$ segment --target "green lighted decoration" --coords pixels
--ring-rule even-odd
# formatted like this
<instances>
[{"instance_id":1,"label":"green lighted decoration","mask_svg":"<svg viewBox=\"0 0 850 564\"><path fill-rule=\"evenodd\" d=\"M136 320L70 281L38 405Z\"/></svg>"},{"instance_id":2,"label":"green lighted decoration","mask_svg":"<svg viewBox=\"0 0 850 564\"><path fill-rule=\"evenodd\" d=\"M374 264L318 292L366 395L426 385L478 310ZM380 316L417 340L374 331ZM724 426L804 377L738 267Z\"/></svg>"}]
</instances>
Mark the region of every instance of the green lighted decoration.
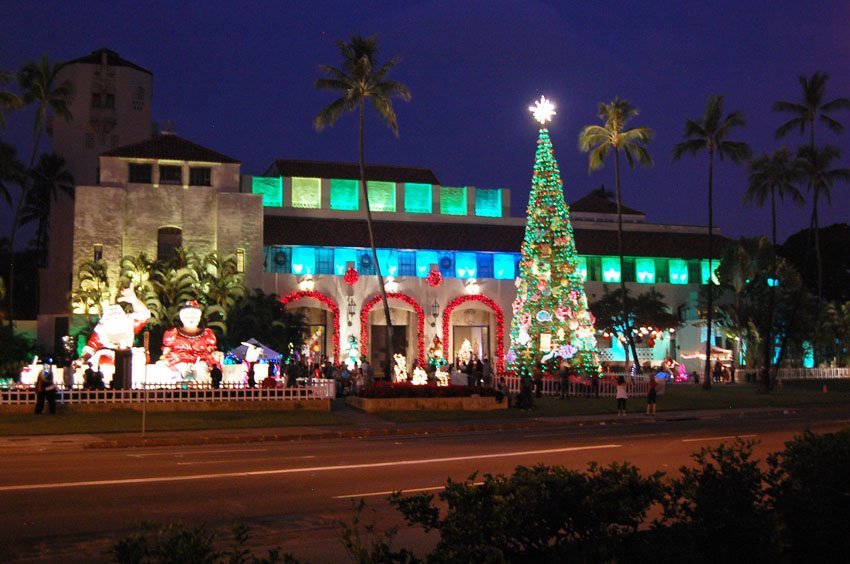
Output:
<instances>
[{"instance_id":1,"label":"green lighted decoration","mask_svg":"<svg viewBox=\"0 0 850 564\"><path fill-rule=\"evenodd\" d=\"M668 263L669 275L669 280L671 284L685 285L689 283L688 270L688 265L687 260L679 259L669 259Z\"/></svg>"},{"instance_id":2,"label":"green lighted decoration","mask_svg":"<svg viewBox=\"0 0 850 564\"><path fill-rule=\"evenodd\" d=\"M701 284L706 285L709 283L709 276L711 276L713 284L719 285L719 281L716 275L716 272L712 272L712 270L709 264L709 260L700 260L701 274ZM716 270L716 268L719 264L719 260L713 260L714 269Z\"/></svg>"},{"instance_id":3,"label":"green lighted decoration","mask_svg":"<svg viewBox=\"0 0 850 564\"><path fill-rule=\"evenodd\" d=\"M433 213L432 184L410 183L404 183L404 210L408 213L413 213L428 214Z\"/></svg>"},{"instance_id":4,"label":"green lighted decoration","mask_svg":"<svg viewBox=\"0 0 850 564\"><path fill-rule=\"evenodd\" d=\"M306 178L292 177L292 208L319 209L321 206L321 179L317 178Z\"/></svg>"},{"instance_id":5,"label":"green lighted decoration","mask_svg":"<svg viewBox=\"0 0 850 564\"><path fill-rule=\"evenodd\" d=\"M255 177L252 178L252 193L262 195L263 203L263 207L282 207L283 203L283 183L281 177Z\"/></svg>"},{"instance_id":6,"label":"green lighted decoration","mask_svg":"<svg viewBox=\"0 0 850 564\"><path fill-rule=\"evenodd\" d=\"M440 189L440 213L444 215L466 215L468 210L467 201L467 191L466 187L452 187L442 186Z\"/></svg>"},{"instance_id":7,"label":"green lighted decoration","mask_svg":"<svg viewBox=\"0 0 850 564\"><path fill-rule=\"evenodd\" d=\"M502 191L499 189L476 189L475 196L475 215L482 217L502 217Z\"/></svg>"},{"instance_id":8,"label":"green lighted decoration","mask_svg":"<svg viewBox=\"0 0 850 564\"><path fill-rule=\"evenodd\" d=\"M351 211L359 210L359 181L350 179L330 179L330 206L331 210Z\"/></svg>"},{"instance_id":9,"label":"green lighted decoration","mask_svg":"<svg viewBox=\"0 0 850 564\"><path fill-rule=\"evenodd\" d=\"M603 281L609 283L619 283L621 275L619 259L618 257L605 256L601 258L601 264Z\"/></svg>"},{"instance_id":10,"label":"green lighted decoration","mask_svg":"<svg viewBox=\"0 0 850 564\"><path fill-rule=\"evenodd\" d=\"M396 186L394 182L376 181L367 181L369 197L369 206L371 211L376 212L396 212Z\"/></svg>"},{"instance_id":11,"label":"green lighted decoration","mask_svg":"<svg viewBox=\"0 0 850 564\"><path fill-rule=\"evenodd\" d=\"M636 278L637 282L647 284L654 284L656 279L655 262L654 258L641 257L635 259L636 273Z\"/></svg>"},{"instance_id":12,"label":"green lighted decoration","mask_svg":"<svg viewBox=\"0 0 850 564\"><path fill-rule=\"evenodd\" d=\"M579 258L579 273L581 276L582 283L587 281L587 258L583 256Z\"/></svg>"},{"instance_id":13,"label":"green lighted decoration","mask_svg":"<svg viewBox=\"0 0 850 564\"><path fill-rule=\"evenodd\" d=\"M565 358L581 375L598 377L599 369L596 351L594 320L589 311L579 269L580 263L576 250L568 209L563 199L563 185L547 129L540 128L530 196L527 211L527 219L518 276L516 280L517 293L513 306L510 346L506 359L511 370L521 377L530 377L541 363ZM551 119L551 107L549 111L539 110L540 118Z\"/></svg>"}]
</instances>

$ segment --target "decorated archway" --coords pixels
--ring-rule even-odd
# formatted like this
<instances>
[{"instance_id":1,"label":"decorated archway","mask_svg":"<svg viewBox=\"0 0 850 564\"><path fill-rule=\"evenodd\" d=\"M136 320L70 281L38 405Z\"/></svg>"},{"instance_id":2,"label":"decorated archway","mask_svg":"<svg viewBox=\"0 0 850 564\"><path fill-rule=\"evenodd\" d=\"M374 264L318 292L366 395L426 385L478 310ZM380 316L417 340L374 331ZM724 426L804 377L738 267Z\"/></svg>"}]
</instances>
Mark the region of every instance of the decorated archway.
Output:
<instances>
[{"instance_id":1,"label":"decorated archway","mask_svg":"<svg viewBox=\"0 0 850 564\"><path fill-rule=\"evenodd\" d=\"M333 333L332 337L333 357L334 363L339 359L340 349L340 321L339 308L335 301L330 297L315 291L296 291L281 298L280 301L284 307L292 302L307 298L312 298L322 303L330 310L333 315Z\"/></svg>"},{"instance_id":2,"label":"decorated archway","mask_svg":"<svg viewBox=\"0 0 850 564\"><path fill-rule=\"evenodd\" d=\"M417 316L417 357L419 366L424 366L425 362L424 333L425 314L418 302L408 295L400 293L387 293L388 300L393 299L405 302L413 308ZM368 324L368 317L371 311L381 300L381 295L376 295L363 305L360 316L360 324L361 336L360 340L361 354L364 358L368 358L369 341Z\"/></svg>"},{"instance_id":3,"label":"decorated archway","mask_svg":"<svg viewBox=\"0 0 850 564\"><path fill-rule=\"evenodd\" d=\"M450 324L451 314L455 308L467 302L474 301L480 302L486 305L494 312L496 319L496 357L495 368L497 373L503 372L504 368L504 316L501 307L493 300L486 296L478 294L460 296L450 301L447 305L443 313L443 346L445 350L449 350Z\"/></svg>"}]
</instances>

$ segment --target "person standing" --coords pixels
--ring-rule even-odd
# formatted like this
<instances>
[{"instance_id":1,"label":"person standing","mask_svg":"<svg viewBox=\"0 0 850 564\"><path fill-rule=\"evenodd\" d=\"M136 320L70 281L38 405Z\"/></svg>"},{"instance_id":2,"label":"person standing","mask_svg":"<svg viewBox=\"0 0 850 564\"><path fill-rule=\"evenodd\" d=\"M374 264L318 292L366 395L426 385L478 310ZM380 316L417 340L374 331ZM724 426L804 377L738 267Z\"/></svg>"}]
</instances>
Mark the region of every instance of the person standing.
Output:
<instances>
[{"instance_id":1,"label":"person standing","mask_svg":"<svg viewBox=\"0 0 850 564\"><path fill-rule=\"evenodd\" d=\"M646 414L652 416L656 415L657 387L657 383L655 375L650 374L648 386L647 399Z\"/></svg>"},{"instance_id":2,"label":"person standing","mask_svg":"<svg viewBox=\"0 0 850 564\"><path fill-rule=\"evenodd\" d=\"M626 404L628 397L626 382L624 377L620 375L617 380L616 391L616 398L617 402L618 416L626 416Z\"/></svg>"},{"instance_id":3,"label":"person standing","mask_svg":"<svg viewBox=\"0 0 850 564\"><path fill-rule=\"evenodd\" d=\"M50 414L55 414L56 410L56 388L53 377L52 366L48 363L46 363L37 378L36 383L36 399L35 414L40 415L43 411L45 400L47 400Z\"/></svg>"}]
</instances>

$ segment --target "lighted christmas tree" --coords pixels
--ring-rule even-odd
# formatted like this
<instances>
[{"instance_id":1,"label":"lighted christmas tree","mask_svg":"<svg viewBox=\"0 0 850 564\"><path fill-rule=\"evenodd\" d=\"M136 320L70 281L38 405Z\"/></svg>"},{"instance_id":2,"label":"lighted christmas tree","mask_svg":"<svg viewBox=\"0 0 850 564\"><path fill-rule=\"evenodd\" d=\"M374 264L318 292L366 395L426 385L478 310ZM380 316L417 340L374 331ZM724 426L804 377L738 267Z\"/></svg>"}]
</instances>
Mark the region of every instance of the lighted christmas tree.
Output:
<instances>
[{"instance_id":1,"label":"lighted christmas tree","mask_svg":"<svg viewBox=\"0 0 850 564\"><path fill-rule=\"evenodd\" d=\"M543 126L539 132L532 184L527 213L527 221L518 276L516 280L517 295L513 305L513 315L511 327L511 345L506 357L510 369L520 376L532 376L535 366L564 358L583 376L597 376L599 372L593 315L588 310L568 209L563 196L563 185L547 129ZM554 114L554 106L543 97L530 109L542 126Z\"/></svg>"}]
</instances>

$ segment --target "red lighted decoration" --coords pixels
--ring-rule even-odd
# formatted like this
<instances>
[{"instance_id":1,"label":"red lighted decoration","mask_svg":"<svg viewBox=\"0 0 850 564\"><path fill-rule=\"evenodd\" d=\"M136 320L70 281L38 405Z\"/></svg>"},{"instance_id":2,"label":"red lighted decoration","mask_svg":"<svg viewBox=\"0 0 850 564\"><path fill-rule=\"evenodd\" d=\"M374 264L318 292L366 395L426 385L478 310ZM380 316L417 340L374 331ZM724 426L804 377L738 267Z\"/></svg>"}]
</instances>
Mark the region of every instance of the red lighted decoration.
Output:
<instances>
[{"instance_id":1,"label":"red lighted decoration","mask_svg":"<svg viewBox=\"0 0 850 564\"><path fill-rule=\"evenodd\" d=\"M477 301L482 303L489 307L494 313L496 318L496 342L495 369L497 374L504 373L504 316L501 308L495 301L488 297L483 295L478 294L476 295L466 295L460 296L450 301L447 305L443 313L443 346L445 351L452 350L449 345L451 314L456 307L470 301ZM450 362L455 359L447 358Z\"/></svg>"},{"instance_id":2,"label":"red lighted decoration","mask_svg":"<svg viewBox=\"0 0 850 564\"><path fill-rule=\"evenodd\" d=\"M387 293L388 300L393 299L402 301L413 307L417 315L417 357L419 366L425 366L425 356L424 331L425 315L423 309L413 298L405 294L399 293ZM360 325L361 329L360 348L362 357L368 359L369 341L369 331L368 318L371 311L381 300L381 295L376 295L363 305L360 316Z\"/></svg>"},{"instance_id":3,"label":"red lighted decoration","mask_svg":"<svg viewBox=\"0 0 850 564\"><path fill-rule=\"evenodd\" d=\"M327 307L333 315L333 345L333 362L339 361L340 345L340 321L339 308L335 301L330 297L315 291L298 291L287 295L280 299L281 304L285 307L290 303L303 299L311 298L317 300Z\"/></svg>"},{"instance_id":4,"label":"red lighted decoration","mask_svg":"<svg viewBox=\"0 0 850 564\"><path fill-rule=\"evenodd\" d=\"M425 280L433 287L437 287L441 285L443 279L441 272L437 270L433 270L429 272Z\"/></svg>"},{"instance_id":5,"label":"red lighted decoration","mask_svg":"<svg viewBox=\"0 0 850 564\"><path fill-rule=\"evenodd\" d=\"M344 282L350 286L354 286L359 279L359 275L356 269L352 267L348 267L344 275Z\"/></svg>"}]
</instances>

